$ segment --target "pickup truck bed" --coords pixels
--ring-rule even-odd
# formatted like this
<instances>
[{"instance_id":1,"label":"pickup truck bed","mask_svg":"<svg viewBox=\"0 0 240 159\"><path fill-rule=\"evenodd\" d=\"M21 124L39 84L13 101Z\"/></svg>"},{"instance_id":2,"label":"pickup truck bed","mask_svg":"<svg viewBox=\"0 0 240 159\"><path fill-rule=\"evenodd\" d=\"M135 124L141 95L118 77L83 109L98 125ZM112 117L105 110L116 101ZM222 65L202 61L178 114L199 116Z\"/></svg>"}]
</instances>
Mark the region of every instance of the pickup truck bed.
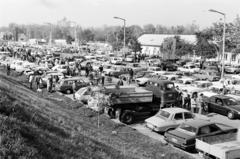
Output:
<instances>
[{"instance_id":1,"label":"pickup truck bed","mask_svg":"<svg viewBox=\"0 0 240 159\"><path fill-rule=\"evenodd\" d=\"M105 91L107 94L112 93L113 95L111 99L112 100L112 104L123 104L140 103L151 103L153 98L153 94L152 91L149 91L139 87L126 86L122 86L118 89L114 88L114 86L110 87L107 87Z\"/></svg>"},{"instance_id":2,"label":"pickup truck bed","mask_svg":"<svg viewBox=\"0 0 240 159\"><path fill-rule=\"evenodd\" d=\"M236 133L232 133L232 134L213 136L215 137L207 137L199 139L196 139L196 149L203 152L203 153L216 157L220 159L233 159L240 158L240 141L237 141Z\"/></svg>"}]
</instances>

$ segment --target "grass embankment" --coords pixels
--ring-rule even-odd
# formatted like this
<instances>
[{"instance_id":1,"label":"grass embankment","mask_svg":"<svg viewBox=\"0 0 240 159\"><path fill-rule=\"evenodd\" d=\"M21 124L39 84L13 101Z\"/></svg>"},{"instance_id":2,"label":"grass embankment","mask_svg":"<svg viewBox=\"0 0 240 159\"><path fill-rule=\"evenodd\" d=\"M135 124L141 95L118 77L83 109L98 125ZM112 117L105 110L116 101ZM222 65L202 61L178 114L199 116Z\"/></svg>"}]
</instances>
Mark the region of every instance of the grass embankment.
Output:
<instances>
[{"instance_id":1,"label":"grass embankment","mask_svg":"<svg viewBox=\"0 0 240 159\"><path fill-rule=\"evenodd\" d=\"M45 91L41 95L27 88L25 76L7 76L0 71L0 140L0 158L11 156L13 158L19 158L23 157L30 158L48 158L52 159L59 158L64 158L68 159L73 158L88 158L104 159L111 158L115 159L126 158L157 159L162 158L169 159L190 159L191 157L186 154L143 135L132 129L121 124L117 124L110 120L103 114L98 115L97 113L78 104L70 99L55 93L50 94ZM114 130L117 134L112 133Z\"/></svg>"}]
</instances>

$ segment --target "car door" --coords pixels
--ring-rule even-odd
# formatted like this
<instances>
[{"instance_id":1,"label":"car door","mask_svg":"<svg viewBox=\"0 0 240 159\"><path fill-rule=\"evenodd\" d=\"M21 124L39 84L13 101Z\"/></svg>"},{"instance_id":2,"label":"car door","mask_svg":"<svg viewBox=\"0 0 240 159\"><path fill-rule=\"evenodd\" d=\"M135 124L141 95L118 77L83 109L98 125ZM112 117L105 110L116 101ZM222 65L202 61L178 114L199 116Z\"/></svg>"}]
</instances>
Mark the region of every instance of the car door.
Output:
<instances>
[{"instance_id":1,"label":"car door","mask_svg":"<svg viewBox=\"0 0 240 159\"><path fill-rule=\"evenodd\" d=\"M215 105L216 97L210 97L209 101L207 103L209 113L210 112L214 112L215 108Z\"/></svg>"},{"instance_id":2,"label":"car door","mask_svg":"<svg viewBox=\"0 0 240 159\"><path fill-rule=\"evenodd\" d=\"M213 111L220 114L224 113L222 112L224 105L224 103L222 99L220 98L216 98L213 109L215 110Z\"/></svg>"},{"instance_id":3,"label":"car door","mask_svg":"<svg viewBox=\"0 0 240 159\"><path fill-rule=\"evenodd\" d=\"M184 119L185 121L189 121L194 119L194 115L192 113L188 112L184 112L183 115L184 113Z\"/></svg>"},{"instance_id":4,"label":"car door","mask_svg":"<svg viewBox=\"0 0 240 159\"><path fill-rule=\"evenodd\" d=\"M173 118L174 124L173 122L173 126L177 126L184 122L185 122L183 113L181 111L180 113L176 113Z\"/></svg>"},{"instance_id":5,"label":"car door","mask_svg":"<svg viewBox=\"0 0 240 159\"><path fill-rule=\"evenodd\" d=\"M85 82L81 79L77 80L76 79L76 84L77 90L85 86Z\"/></svg>"}]
</instances>

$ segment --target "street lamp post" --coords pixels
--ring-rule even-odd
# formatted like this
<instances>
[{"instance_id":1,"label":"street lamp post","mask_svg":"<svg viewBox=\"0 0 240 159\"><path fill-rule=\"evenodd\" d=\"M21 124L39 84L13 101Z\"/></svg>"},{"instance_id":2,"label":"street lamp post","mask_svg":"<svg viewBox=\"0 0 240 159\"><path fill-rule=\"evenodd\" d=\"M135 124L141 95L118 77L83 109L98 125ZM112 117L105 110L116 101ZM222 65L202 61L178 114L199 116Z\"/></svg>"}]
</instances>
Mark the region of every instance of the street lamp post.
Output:
<instances>
[{"instance_id":1,"label":"street lamp post","mask_svg":"<svg viewBox=\"0 0 240 159\"><path fill-rule=\"evenodd\" d=\"M49 35L50 33L49 38L49 45L52 46L52 29L53 31L52 27L52 23L45 23L49 25L50 25L50 31Z\"/></svg>"},{"instance_id":2,"label":"street lamp post","mask_svg":"<svg viewBox=\"0 0 240 159\"><path fill-rule=\"evenodd\" d=\"M221 75L221 79L223 79L224 75L224 64L225 66L224 62L225 48L225 37L226 23L226 14L222 12L216 11L218 10L211 9L208 11L213 12L223 15L224 19L224 24L223 33L222 42L223 40L222 49L222 68Z\"/></svg>"},{"instance_id":3,"label":"street lamp post","mask_svg":"<svg viewBox=\"0 0 240 159\"><path fill-rule=\"evenodd\" d=\"M73 23L75 26L74 32L75 40L75 46L77 49L78 44L77 33L77 23L73 21L70 22Z\"/></svg>"},{"instance_id":4,"label":"street lamp post","mask_svg":"<svg viewBox=\"0 0 240 159\"><path fill-rule=\"evenodd\" d=\"M126 42L126 36L125 38L126 30L126 19L118 17L113 17L116 19L122 20L124 23L124 45L123 43L124 47L123 45L124 52L124 56L126 56L125 50Z\"/></svg>"}]
</instances>

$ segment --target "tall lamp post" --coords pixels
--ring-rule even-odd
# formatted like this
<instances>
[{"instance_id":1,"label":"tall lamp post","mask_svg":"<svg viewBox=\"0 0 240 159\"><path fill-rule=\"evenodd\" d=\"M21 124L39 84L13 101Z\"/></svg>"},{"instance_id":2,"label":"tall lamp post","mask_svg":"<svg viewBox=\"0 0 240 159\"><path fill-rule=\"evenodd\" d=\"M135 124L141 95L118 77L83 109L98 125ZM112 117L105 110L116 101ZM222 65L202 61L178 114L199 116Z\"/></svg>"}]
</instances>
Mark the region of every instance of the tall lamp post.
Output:
<instances>
[{"instance_id":1,"label":"tall lamp post","mask_svg":"<svg viewBox=\"0 0 240 159\"><path fill-rule=\"evenodd\" d=\"M47 23L45 24L50 25L50 30L49 41L49 45L52 46L52 29L53 31L52 27L52 23Z\"/></svg>"},{"instance_id":2,"label":"tall lamp post","mask_svg":"<svg viewBox=\"0 0 240 159\"><path fill-rule=\"evenodd\" d=\"M75 46L77 49L78 44L77 33L77 23L75 21L71 21L71 24L72 22L75 26L74 32L75 40Z\"/></svg>"},{"instance_id":3,"label":"tall lamp post","mask_svg":"<svg viewBox=\"0 0 240 159\"><path fill-rule=\"evenodd\" d=\"M118 17L113 17L116 19L122 20L124 23L124 45L123 43L124 47L123 45L124 52L124 56L126 56L125 50L126 42L125 32L126 24L126 19Z\"/></svg>"},{"instance_id":4,"label":"tall lamp post","mask_svg":"<svg viewBox=\"0 0 240 159\"><path fill-rule=\"evenodd\" d=\"M223 40L222 49L222 66L221 79L223 79L224 75L224 62L225 48L225 37L226 23L226 14L222 12L212 9L209 9L210 13L211 12L217 13L223 15L224 19L224 24L223 33L222 42Z\"/></svg>"}]
</instances>

